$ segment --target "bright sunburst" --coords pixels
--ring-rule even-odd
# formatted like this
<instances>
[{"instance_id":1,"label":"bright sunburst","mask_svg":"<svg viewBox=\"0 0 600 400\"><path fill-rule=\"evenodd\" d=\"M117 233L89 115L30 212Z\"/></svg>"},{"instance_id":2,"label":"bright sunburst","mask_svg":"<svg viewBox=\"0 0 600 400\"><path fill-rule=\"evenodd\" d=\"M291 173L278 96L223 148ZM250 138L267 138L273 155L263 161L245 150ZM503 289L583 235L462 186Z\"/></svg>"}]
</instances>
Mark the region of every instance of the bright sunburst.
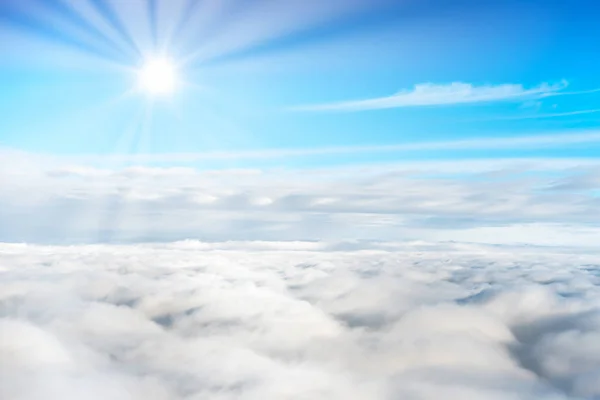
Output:
<instances>
[{"instance_id":1,"label":"bright sunburst","mask_svg":"<svg viewBox=\"0 0 600 400\"><path fill-rule=\"evenodd\" d=\"M178 83L177 68L171 61L165 58L150 59L145 63L139 72L138 76L140 89L150 95L155 96L171 94L176 90Z\"/></svg>"}]
</instances>

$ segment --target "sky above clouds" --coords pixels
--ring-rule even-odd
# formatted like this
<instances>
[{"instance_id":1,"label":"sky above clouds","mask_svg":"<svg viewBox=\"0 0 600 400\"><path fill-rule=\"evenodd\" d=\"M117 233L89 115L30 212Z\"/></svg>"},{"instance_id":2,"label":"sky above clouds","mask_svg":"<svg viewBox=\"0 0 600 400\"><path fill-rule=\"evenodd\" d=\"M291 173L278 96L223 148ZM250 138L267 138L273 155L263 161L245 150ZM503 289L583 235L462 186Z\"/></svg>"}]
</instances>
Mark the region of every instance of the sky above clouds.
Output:
<instances>
[{"instance_id":1,"label":"sky above clouds","mask_svg":"<svg viewBox=\"0 0 600 400\"><path fill-rule=\"evenodd\" d=\"M2 49L0 76L3 91L0 124L0 143L5 147L52 154L167 153L307 148L356 145L401 145L419 142L559 133L574 134L596 127L600 81L596 73L596 8L591 0L518 2L357 0L324 2L312 1L203 1L25 0L8 0L0 6ZM170 99L148 102L144 95L130 93L143 60L164 53L181 65L181 77L187 84ZM596 140L582 149L553 149L556 156L597 156L598 145ZM462 153L450 148L441 154L415 150L413 158L463 158ZM489 157L523 155L517 144ZM532 148L528 155L545 156L547 148ZM377 160L377 155L365 155L366 162Z\"/></svg>"},{"instance_id":2,"label":"sky above clouds","mask_svg":"<svg viewBox=\"0 0 600 400\"><path fill-rule=\"evenodd\" d=\"M383 0L320 1L220 1L8 0L0 4L0 82L3 86L0 101L1 215L0 240L14 242L66 243L164 241L191 238L206 240L396 240L402 238L504 242L590 244L596 239L598 126L600 80L596 75L596 7L589 1L504 2ZM176 64L180 84L170 96L153 96L135 86L146 61L164 57Z\"/></svg>"},{"instance_id":3,"label":"sky above clouds","mask_svg":"<svg viewBox=\"0 0 600 400\"><path fill-rule=\"evenodd\" d=\"M436 400L442 398L473 400L596 400L600 398L600 142L599 7L592 0L328 0L0 0L0 398L10 400L263 400Z\"/></svg>"}]
</instances>

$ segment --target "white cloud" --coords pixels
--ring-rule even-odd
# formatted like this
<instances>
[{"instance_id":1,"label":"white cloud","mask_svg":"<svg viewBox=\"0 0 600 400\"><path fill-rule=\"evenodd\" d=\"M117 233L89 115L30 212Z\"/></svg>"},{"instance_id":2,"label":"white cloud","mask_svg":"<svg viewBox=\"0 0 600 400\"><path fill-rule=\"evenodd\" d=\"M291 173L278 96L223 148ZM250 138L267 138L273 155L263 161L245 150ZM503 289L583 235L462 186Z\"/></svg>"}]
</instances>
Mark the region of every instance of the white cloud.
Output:
<instances>
[{"instance_id":1,"label":"white cloud","mask_svg":"<svg viewBox=\"0 0 600 400\"><path fill-rule=\"evenodd\" d=\"M522 101L555 95L568 86L567 82L563 81L558 84L552 84L544 83L536 87L526 88L520 84L483 85L478 86L469 83L455 82L448 84L436 84L430 83L418 84L409 90L403 90L393 95L376 98L294 107L298 110L325 110L354 111L405 107L440 106L503 101Z\"/></svg>"},{"instance_id":2,"label":"white cloud","mask_svg":"<svg viewBox=\"0 0 600 400\"><path fill-rule=\"evenodd\" d=\"M527 115L507 116L492 118L485 119L485 121L502 120L516 120L535 119L556 118L580 115L599 113L600 109L589 109L587 110L580 110L564 112L546 113L540 113Z\"/></svg>"},{"instance_id":3,"label":"white cloud","mask_svg":"<svg viewBox=\"0 0 600 400\"><path fill-rule=\"evenodd\" d=\"M138 167L122 169L99 169L84 165L73 165L21 155L15 155L0 164L0 241L50 243L169 241L186 239L219 240L330 240L334 241L422 239L440 241L454 240L499 243L551 244L564 246L595 245L600 235L598 212L598 163L582 160L492 160L412 163L382 166L287 170L238 170L204 171L188 168L164 168Z\"/></svg>"},{"instance_id":4,"label":"white cloud","mask_svg":"<svg viewBox=\"0 0 600 400\"><path fill-rule=\"evenodd\" d=\"M287 398L384 400L402 398L431 400L446 396L454 398L517 399L593 399L600 395L597 376L600 360L597 343L600 335L599 255L546 250L424 243L384 244L365 250L336 251L327 243L206 243L192 241L169 244L121 246L111 245L56 247L0 244L0 277L4 286L0 294L0 396L13 400L79 399L156 400L237 399Z\"/></svg>"}]
</instances>

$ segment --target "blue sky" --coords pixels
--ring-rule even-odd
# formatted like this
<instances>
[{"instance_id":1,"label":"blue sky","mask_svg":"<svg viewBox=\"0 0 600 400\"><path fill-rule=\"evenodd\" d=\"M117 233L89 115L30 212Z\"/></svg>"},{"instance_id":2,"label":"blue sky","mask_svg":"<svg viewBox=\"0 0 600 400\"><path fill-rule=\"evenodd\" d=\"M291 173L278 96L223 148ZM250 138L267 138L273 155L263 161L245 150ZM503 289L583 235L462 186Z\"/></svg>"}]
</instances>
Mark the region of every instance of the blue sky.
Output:
<instances>
[{"instance_id":1,"label":"blue sky","mask_svg":"<svg viewBox=\"0 0 600 400\"><path fill-rule=\"evenodd\" d=\"M227 152L227 165L244 166L259 163L242 155L246 152L273 149L301 149L359 147L351 151L323 151L322 155L283 157L259 162L276 165L329 164L403 160L514 157L598 157L600 145L594 132L600 121L600 92L592 92L600 87L597 19L600 13L592 1L423 1L363 0L333 1L325 5L312 1L224 1L212 8L203 1L133 1L126 3L107 0L11 0L0 5L0 53L0 145L7 148L60 155L161 154ZM162 52L183 65L178 73L187 84L166 101L131 91L144 60ZM474 148L430 146L426 143L557 134L556 144L494 147L483 144ZM413 147L408 151L381 151L382 147L416 143L425 143L423 148ZM570 143L567 135L591 134L590 138ZM220 164L215 158L207 164Z\"/></svg>"},{"instance_id":2,"label":"blue sky","mask_svg":"<svg viewBox=\"0 0 600 400\"><path fill-rule=\"evenodd\" d=\"M0 241L57 243L167 241L186 239L213 240L446 240L563 245L597 244L600 236L599 202L600 184L600 90L597 5L584 1L262 0L7 0L0 2ZM151 87L161 79L146 79L154 64L165 65L165 58L177 68L176 84L170 93L158 93Z\"/></svg>"}]
</instances>

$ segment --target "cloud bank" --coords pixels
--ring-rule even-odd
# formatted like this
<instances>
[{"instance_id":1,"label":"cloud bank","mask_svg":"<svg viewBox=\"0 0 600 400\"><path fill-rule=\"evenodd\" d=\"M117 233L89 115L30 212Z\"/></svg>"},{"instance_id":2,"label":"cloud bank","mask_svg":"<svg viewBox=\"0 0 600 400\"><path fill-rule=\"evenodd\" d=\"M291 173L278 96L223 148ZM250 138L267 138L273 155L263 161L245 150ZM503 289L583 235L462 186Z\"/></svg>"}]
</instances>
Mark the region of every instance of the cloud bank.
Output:
<instances>
[{"instance_id":1,"label":"cloud bank","mask_svg":"<svg viewBox=\"0 0 600 400\"><path fill-rule=\"evenodd\" d=\"M106 245L55 247L0 244L0 277L4 285L0 295L0 397L13 400L79 399L152 400L247 399L437 399L444 397L468 399L593 399L600 396L600 331L600 256L511 248L415 243L361 250L336 250L326 243L263 243L213 244L190 241L170 244L125 246Z\"/></svg>"},{"instance_id":2,"label":"cloud bank","mask_svg":"<svg viewBox=\"0 0 600 400\"><path fill-rule=\"evenodd\" d=\"M360 239L379 241L419 239L433 241L459 240L492 243L523 243L539 245L579 246L595 246L600 238L598 162L582 160L481 160L442 162L426 162L370 166L288 169L201 170L187 167L167 168L142 166L121 168L73 164L19 154L4 154L0 167L0 241L57 244L124 242L161 242L188 239L211 241L240 240L315 240L344 241Z\"/></svg>"},{"instance_id":3,"label":"cloud bank","mask_svg":"<svg viewBox=\"0 0 600 400\"><path fill-rule=\"evenodd\" d=\"M441 84L427 83L415 85L413 89L400 91L394 95L376 98L295 107L296 110L330 111L355 111L406 107L443 106L504 101L523 101L534 98L546 97L555 95L568 86L566 80L558 84L552 84L544 83L536 87L526 88L519 84L484 85L477 86L469 83L455 82L448 84Z\"/></svg>"}]
</instances>

